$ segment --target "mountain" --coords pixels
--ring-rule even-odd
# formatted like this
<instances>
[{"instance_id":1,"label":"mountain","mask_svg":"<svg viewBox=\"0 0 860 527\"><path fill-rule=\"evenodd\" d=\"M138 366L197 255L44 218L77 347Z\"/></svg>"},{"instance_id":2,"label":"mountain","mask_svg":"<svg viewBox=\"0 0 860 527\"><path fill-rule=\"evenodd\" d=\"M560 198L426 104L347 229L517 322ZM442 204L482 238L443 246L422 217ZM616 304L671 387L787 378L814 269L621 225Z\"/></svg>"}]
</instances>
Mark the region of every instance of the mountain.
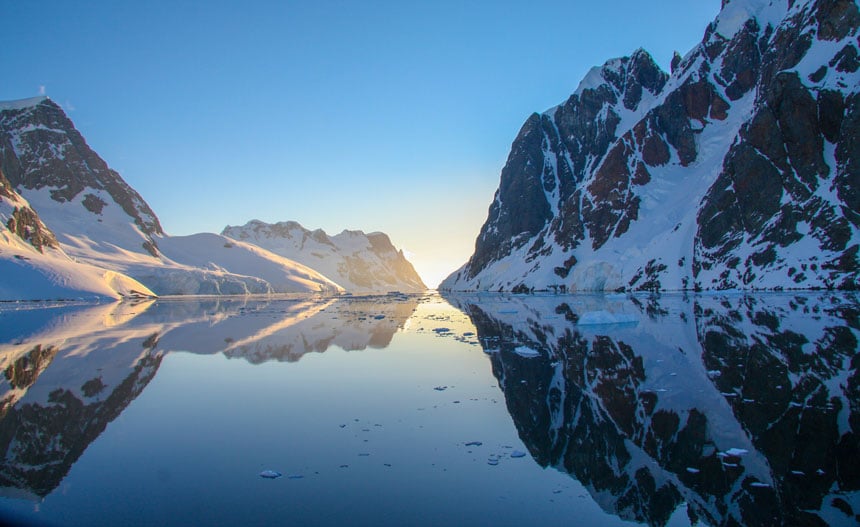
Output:
<instances>
[{"instance_id":1,"label":"mountain","mask_svg":"<svg viewBox=\"0 0 860 527\"><path fill-rule=\"evenodd\" d=\"M156 215L139 194L133 189L92 150L61 108L46 96L0 103L0 167L16 193L26 200L51 232L62 250L76 261L131 276L159 295L186 294L235 294L325 291L340 291L338 286L314 270L264 250L213 234L173 237L165 234Z\"/></svg>"},{"instance_id":2,"label":"mountain","mask_svg":"<svg viewBox=\"0 0 860 527\"><path fill-rule=\"evenodd\" d=\"M0 299L8 300L61 299L117 299L133 296L152 296L152 292L141 283L123 274L73 260L61 248L55 236L25 199L18 194L0 169L0 274L3 278L0 288Z\"/></svg>"},{"instance_id":3,"label":"mountain","mask_svg":"<svg viewBox=\"0 0 860 527\"><path fill-rule=\"evenodd\" d=\"M329 236L321 229L311 231L292 221L273 224L253 220L242 226L227 226L221 233L231 238L256 245L317 270L351 292L363 293L392 291L413 292L423 291L427 288L403 253L395 248L386 234L378 232L368 233L346 230L335 236Z\"/></svg>"},{"instance_id":4,"label":"mountain","mask_svg":"<svg viewBox=\"0 0 860 527\"><path fill-rule=\"evenodd\" d=\"M666 526L682 506L693 525L850 525L860 519L860 471L856 462L860 447L856 353L860 332L857 297L851 293L741 295L696 295L630 296L610 295L445 296L471 317L522 442L539 465L567 473L580 482L603 509L627 521L654 526Z\"/></svg>"},{"instance_id":5,"label":"mountain","mask_svg":"<svg viewBox=\"0 0 860 527\"><path fill-rule=\"evenodd\" d=\"M514 142L472 257L440 285L441 290L670 290L824 288L858 288L860 235L860 140L860 81L857 32L860 16L856 2L849 0L730 0L707 29L702 42L683 58L676 54L670 75L662 71L643 49L590 71L572 96L561 105L529 117Z\"/></svg>"}]
</instances>

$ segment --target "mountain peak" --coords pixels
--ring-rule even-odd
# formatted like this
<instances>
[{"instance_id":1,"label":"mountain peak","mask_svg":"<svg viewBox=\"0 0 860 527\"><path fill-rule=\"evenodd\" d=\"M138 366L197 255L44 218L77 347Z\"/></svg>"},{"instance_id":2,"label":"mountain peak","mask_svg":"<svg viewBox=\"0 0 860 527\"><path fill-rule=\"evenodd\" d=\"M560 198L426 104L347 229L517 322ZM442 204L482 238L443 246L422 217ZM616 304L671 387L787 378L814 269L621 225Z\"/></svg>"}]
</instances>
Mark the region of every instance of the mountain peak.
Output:
<instances>
[{"instance_id":1,"label":"mountain peak","mask_svg":"<svg viewBox=\"0 0 860 527\"><path fill-rule=\"evenodd\" d=\"M647 51L640 47L629 56L614 58L607 61L602 65L591 68L573 94L581 98L587 90L598 91L604 86L619 94L623 94L630 88L645 88L653 94L659 92L665 83L667 76Z\"/></svg>"},{"instance_id":2,"label":"mountain peak","mask_svg":"<svg viewBox=\"0 0 860 527\"><path fill-rule=\"evenodd\" d=\"M49 97L42 95L44 96L40 96L22 99L6 101L0 101L0 111L9 110L21 110L37 106L47 101L53 104L55 104Z\"/></svg>"}]
</instances>

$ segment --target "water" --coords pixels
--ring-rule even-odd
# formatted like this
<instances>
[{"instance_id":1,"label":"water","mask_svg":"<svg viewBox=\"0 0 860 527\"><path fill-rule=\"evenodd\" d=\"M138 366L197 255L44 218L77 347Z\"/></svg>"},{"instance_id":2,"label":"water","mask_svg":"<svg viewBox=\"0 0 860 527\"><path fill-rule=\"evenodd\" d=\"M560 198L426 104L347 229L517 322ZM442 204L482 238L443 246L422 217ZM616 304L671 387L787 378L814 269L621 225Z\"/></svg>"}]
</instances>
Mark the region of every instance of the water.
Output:
<instances>
[{"instance_id":1,"label":"water","mask_svg":"<svg viewBox=\"0 0 860 527\"><path fill-rule=\"evenodd\" d=\"M0 512L0 519L31 525L630 525L814 524L855 525L860 511L860 358L860 303L850 294L773 294L684 297L439 295L342 298L175 300L106 305L0 304ZM261 478L263 471L279 471L281 478Z\"/></svg>"}]
</instances>

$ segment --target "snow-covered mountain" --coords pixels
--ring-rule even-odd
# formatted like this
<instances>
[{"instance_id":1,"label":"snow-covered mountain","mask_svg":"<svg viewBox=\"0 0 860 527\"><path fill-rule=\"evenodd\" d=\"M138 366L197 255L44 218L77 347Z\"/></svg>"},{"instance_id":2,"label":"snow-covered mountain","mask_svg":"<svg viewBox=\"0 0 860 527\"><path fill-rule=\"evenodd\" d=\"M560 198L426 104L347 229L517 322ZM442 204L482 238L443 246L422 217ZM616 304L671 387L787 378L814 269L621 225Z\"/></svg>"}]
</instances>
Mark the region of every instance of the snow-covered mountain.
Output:
<instances>
[{"instance_id":1,"label":"snow-covered mountain","mask_svg":"<svg viewBox=\"0 0 860 527\"><path fill-rule=\"evenodd\" d=\"M357 293L398 291L407 292L423 291L427 288L403 253L395 248L386 234L378 232L366 234L361 231L345 230L336 236L329 236L321 229L312 231L293 221L271 224L253 220L242 226L227 226L221 233L226 236L256 245L317 270L349 291Z\"/></svg>"},{"instance_id":2,"label":"snow-covered mountain","mask_svg":"<svg viewBox=\"0 0 860 527\"><path fill-rule=\"evenodd\" d=\"M858 418L857 324L858 300L852 293L775 293L752 296L676 295L649 297L610 295L445 296L470 315L520 437L537 463L576 477L603 509L628 521L655 526L666 525L684 503L691 525L853 525L860 509Z\"/></svg>"},{"instance_id":3,"label":"snow-covered mountain","mask_svg":"<svg viewBox=\"0 0 860 527\"><path fill-rule=\"evenodd\" d=\"M141 283L121 273L73 260L63 251L54 235L25 200L13 189L0 168L0 277L0 299L8 300L61 299L116 299L133 296L152 296L152 292Z\"/></svg>"},{"instance_id":4,"label":"snow-covered mountain","mask_svg":"<svg viewBox=\"0 0 860 527\"><path fill-rule=\"evenodd\" d=\"M131 276L159 295L180 294L234 294L327 291L332 292L342 290L335 283L308 267L256 247L213 234L172 237L165 234L155 214L139 194L135 191L92 150L61 108L46 96L17 101L0 102L0 168L11 183L11 188L26 200L53 234L61 249L76 261Z\"/></svg>"},{"instance_id":5,"label":"snow-covered mountain","mask_svg":"<svg viewBox=\"0 0 860 527\"><path fill-rule=\"evenodd\" d=\"M857 288L860 277L860 150L860 61L857 36L860 14L857 3L849 0L730 0L707 29L702 42L683 58L676 54L670 75L662 71L643 49L590 71L572 96L561 105L529 117L514 142L496 194L470 260L441 284L441 290L654 290L776 288Z\"/></svg>"}]
</instances>

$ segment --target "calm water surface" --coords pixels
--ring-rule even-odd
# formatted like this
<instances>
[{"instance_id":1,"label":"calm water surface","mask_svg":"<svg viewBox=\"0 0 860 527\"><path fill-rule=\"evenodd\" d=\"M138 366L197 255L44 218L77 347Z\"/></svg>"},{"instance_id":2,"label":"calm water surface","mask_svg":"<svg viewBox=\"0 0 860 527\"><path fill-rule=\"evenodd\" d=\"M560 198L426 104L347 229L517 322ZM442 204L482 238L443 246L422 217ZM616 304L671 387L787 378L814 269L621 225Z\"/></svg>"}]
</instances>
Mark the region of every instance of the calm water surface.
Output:
<instances>
[{"instance_id":1,"label":"calm water surface","mask_svg":"<svg viewBox=\"0 0 860 527\"><path fill-rule=\"evenodd\" d=\"M860 517L860 302L851 294L797 294L635 297L621 296L441 296L432 295L272 300L172 300L102 305L0 304L0 519L30 525L550 525L795 525L855 525ZM259 476L266 469L283 474L274 480Z\"/></svg>"}]
</instances>

